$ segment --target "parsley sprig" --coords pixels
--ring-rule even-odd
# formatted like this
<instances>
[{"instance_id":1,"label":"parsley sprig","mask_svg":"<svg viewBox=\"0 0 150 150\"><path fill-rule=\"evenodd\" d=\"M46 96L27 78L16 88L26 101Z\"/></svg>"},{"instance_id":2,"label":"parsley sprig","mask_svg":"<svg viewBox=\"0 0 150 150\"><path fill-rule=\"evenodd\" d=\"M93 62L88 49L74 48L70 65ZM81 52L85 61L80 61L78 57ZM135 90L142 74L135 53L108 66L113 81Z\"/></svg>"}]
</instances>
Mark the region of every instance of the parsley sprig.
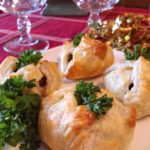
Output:
<instances>
[{"instance_id":1,"label":"parsley sprig","mask_svg":"<svg viewBox=\"0 0 150 150\"><path fill-rule=\"evenodd\" d=\"M141 44L136 44L135 46L134 44L134 49L133 50L126 48L124 51L125 58L128 60L136 60L141 56L142 56L146 59L150 61L150 54L148 50L148 48L143 48L139 45Z\"/></svg>"},{"instance_id":2,"label":"parsley sprig","mask_svg":"<svg viewBox=\"0 0 150 150\"><path fill-rule=\"evenodd\" d=\"M28 50L24 52L23 52L18 59L18 62L16 64L16 70L17 70L22 67L26 66L30 64L37 64L42 57L43 57L41 53L40 52L36 52L32 50Z\"/></svg>"},{"instance_id":3,"label":"parsley sprig","mask_svg":"<svg viewBox=\"0 0 150 150\"><path fill-rule=\"evenodd\" d=\"M15 146L19 143L21 143L19 150L37 150L39 146L40 140L38 132L38 121L37 123L38 117L38 113L40 102L40 96L37 94L31 94L25 93L23 92L25 88L33 88L35 85L34 80L28 81L24 81L21 76L17 76L15 77L7 80L4 84L0 85L0 150L4 148L1 148L7 143L13 146Z\"/></svg>"},{"instance_id":4,"label":"parsley sprig","mask_svg":"<svg viewBox=\"0 0 150 150\"><path fill-rule=\"evenodd\" d=\"M92 83L85 83L84 81L81 81L76 85L76 89L74 94L76 98L78 105L86 105L88 109L92 112L93 112L94 116L97 118L101 115L105 115L107 112L112 106L113 98L108 98L106 94L101 97L97 97L96 93L99 92L101 92L99 87L92 84L94 83L90 82Z\"/></svg>"},{"instance_id":5,"label":"parsley sprig","mask_svg":"<svg viewBox=\"0 0 150 150\"><path fill-rule=\"evenodd\" d=\"M86 34L81 33L77 35L76 35L73 40L73 44L75 47L79 45L81 41L82 37Z\"/></svg>"}]
</instances>

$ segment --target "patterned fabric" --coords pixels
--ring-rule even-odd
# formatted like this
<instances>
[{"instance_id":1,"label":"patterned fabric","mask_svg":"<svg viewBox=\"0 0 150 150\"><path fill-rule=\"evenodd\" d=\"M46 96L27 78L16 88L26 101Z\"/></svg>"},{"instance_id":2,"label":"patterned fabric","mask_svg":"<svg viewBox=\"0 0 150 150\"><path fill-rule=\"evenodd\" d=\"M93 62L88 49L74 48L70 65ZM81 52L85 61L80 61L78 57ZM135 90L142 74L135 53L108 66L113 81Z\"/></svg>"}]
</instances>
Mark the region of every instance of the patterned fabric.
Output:
<instances>
[{"instance_id":1,"label":"patterned fabric","mask_svg":"<svg viewBox=\"0 0 150 150\"><path fill-rule=\"evenodd\" d=\"M43 16L39 14L41 13L38 13L30 15L30 19L32 23L32 28L31 33L33 37L37 37L43 39L47 39L50 43L50 48L61 45L65 41L69 39L71 39L77 34L81 32L86 32L87 30L87 20L88 16L82 17L61 17L47 16L45 17ZM8 41L15 37L19 37L19 33L17 30L16 23L16 19L17 17L12 15L0 12L0 63L6 56L10 55L3 50L3 44ZM148 9L130 8L121 7L117 7L112 10L105 12L101 14L102 19L110 19L114 18L120 14L124 13L125 12L131 12L138 13L146 15L150 14L149 13Z\"/></svg>"}]
</instances>

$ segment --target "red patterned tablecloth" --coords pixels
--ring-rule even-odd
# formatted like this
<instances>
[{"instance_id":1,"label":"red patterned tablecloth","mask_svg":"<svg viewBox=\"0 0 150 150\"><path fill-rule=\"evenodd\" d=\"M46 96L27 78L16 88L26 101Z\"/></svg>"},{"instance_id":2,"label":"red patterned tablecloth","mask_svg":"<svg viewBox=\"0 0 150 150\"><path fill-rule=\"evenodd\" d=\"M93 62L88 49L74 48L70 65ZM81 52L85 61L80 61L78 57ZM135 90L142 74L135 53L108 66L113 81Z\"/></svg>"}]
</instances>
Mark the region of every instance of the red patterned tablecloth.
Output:
<instances>
[{"instance_id":1,"label":"red patterned tablecloth","mask_svg":"<svg viewBox=\"0 0 150 150\"><path fill-rule=\"evenodd\" d=\"M32 24L32 28L31 33L33 37L39 37L37 38L47 39L50 43L50 48L61 45L65 40L71 39L77 34L81 32L86 32L87 28L87 20L88 16L82 17L60 17L48 16L44 17L38 13L36 14L32 14L30 17ZM16 22L16 18L18 17L8 14L4 13L0 13L0 63L6 56L10 55L3 50L3 44L8 41L15 37L19 36L19 32L17 31ZM111 19L125 12L131 12L138 13L146 15L150 15L148 9L130 8L121 7L117 7L112 10L105 12L101 14L103 19Z\"/></svg>"}]
</instances>

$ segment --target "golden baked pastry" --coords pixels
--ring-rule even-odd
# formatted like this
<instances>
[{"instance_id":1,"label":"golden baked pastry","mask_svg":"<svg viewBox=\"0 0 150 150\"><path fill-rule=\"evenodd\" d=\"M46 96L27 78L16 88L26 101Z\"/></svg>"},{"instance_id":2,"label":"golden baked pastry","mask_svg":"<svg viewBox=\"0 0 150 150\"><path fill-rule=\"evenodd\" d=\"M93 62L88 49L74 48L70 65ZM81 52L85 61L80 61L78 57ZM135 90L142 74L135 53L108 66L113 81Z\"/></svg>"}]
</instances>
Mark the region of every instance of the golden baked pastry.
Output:
<instances>
[{"instance_id":1,"label":"golden baked pastry","mask_svg":"<svg viewBox=\"0 0 150 150\"><path fill-rule=\"evenodd\" d=\"M20 68L17 72L10 74L9 78L10 77L18 75L23 75L23 79L27 81L29 81L35 79L36 87L35 87L29 90L32 92L37 93L42 96L46 96L48 95L55 90L57 90L61 85L62 80L62 76L58 69L58 64L54 62L49 62L45 60L40 62L36 65L33 64Z\"/></svg>"},{"instance_id":2,"label":"golden baked pastry","mask_svg":"<svg viewBox=\"0 0 150 150\"><path fill-rule=\"evenodd\" d=\"M99 40L90 38L88 35L84 35L81 40L80 44L76 47L73 46L72 42L66 42L63 47L62 50L60 65L61 70L64 74L66 78L71 79L80 79L94 77L102 74L108 66L110 66L113 62L114 58L113 54L112 49L108 44L103 43Z\"/></svg>"},{"instance_id":3,"label":"golden baked pastry","mask_svg":"<svg viewBox=\"0 0 150 150\"><path fill-rule=\"evenodd\" d=\"M112 65L106 72L105 76L104 77L104 83L106 88L115 95L118 99L119 100L126 105L133 106L136 108L137 112L137 118L140 118L150 114L150 99L149 101L150 93L150 77L148 73L149 73L150 69L150 62L143 57L142 56L136 61L126 61Z\"/></svg>"},{"instance_id":4,"label":"golden baked pastry","mask_svg":"<svg viewBox=\"0 0 150 150\"><path fill-rule=\"evenodd\" d=\"M42 96L46 96L50 94L52 92L57 89L61 86L62 79L62 75L59 70L58 68L58 64L54 62L50 62L46 60L41 60L37 65L31 64L21 68L16 71L16 63L18 60L17 58L10 56L4 60L0 66L0 83L1 83L5 82L8 78L14 77L12 76L22 75L24 80L28 81L31 80L35 79L36 87L35 87L29 90L32 92L37 93Z\"/></svg>"},{"instance_id":5,"label":"golden baked pastry","mask_svg":"<svg viewBox=\"0 0 150 150\"><path fill-rule=\"evenodd\" d=\"M133 131L135 124L135 118L136 113L134 109L124 106L118 101L113 97L113 104L112 108L108 111L106 115L102 116L98 119L94 118L93 113L89 111L85 105L78 106L76 99L74 95L75 87L66 87L68 88L61 89L55 92L42 100L39 117L39 130L41 137L42 141L48 145L52 150L124 150L128 144L132 137ZM97 93L98 97L104 95L104 93L111 97L112 96L108 91L101 89L102 93Z\"/></svg>"},{"instance_id":6,"label":"golden baked pastry","mask_svg":"<svg viewBox=\"0 0 150 150\"><path fill-rule=\"evenodd\" d=\"M42 88L44 86L43 91L42 89L42 93L46 96L53 92L54 91L60 88L62 81L62 75L60 71L59 70L58 64L55 62L51 62L44 60L46 61L40 61L38 65L38 67L40 70L43 76L43 78L47 79L46 80L46 84L44 85L42 86L41 84Z\"/></svg>"},{"instance_id":7,"label":"golden baked pastry","mask_svg":"<svg viewBox=\"0 0 150 150\"><path fill-rule=\"evenodd\" d=\"M0 84L4 84L3 83L8 77L13 71L14 73L14 69L15 71L17 61L18 61L16 57L11 56L7 56L9 57L6 57L2 63L0 65Z\"/></svg>"}]
</instances>

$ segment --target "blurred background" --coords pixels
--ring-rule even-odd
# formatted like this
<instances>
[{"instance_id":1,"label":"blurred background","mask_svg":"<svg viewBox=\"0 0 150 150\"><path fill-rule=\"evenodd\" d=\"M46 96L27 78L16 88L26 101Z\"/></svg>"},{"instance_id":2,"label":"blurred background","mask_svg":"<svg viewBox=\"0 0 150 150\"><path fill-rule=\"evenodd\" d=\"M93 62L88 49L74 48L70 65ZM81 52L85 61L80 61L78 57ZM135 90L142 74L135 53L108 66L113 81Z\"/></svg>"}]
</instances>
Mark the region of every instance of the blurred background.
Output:
<instances>
[{"instance_id":1,"label":"blurred background","mask_svg":"<svg viewBox=\"0 0 150 150\"><path fill-rule=\"evenodd\" d=\"M48 5L47 6L43 11L42 15L74 15L78 16L82 15L86 15L86 13L77 8L77 5L76 7L72 0L47 0ZM150 0L120 0L120 2L116 5L120 6L131 7L148 8L150 5Z\"/></svg>"},{"instance_id":2,"label":"blurred background","mask_svg":"<svg viewBox=\"0 0 150 150\"><path fill-rule=\"evenodd\" d=\"M130 7L141 7L148 8L150 4L150 0L120 0L119 5Z\"/></svg>"}]
</instances>

